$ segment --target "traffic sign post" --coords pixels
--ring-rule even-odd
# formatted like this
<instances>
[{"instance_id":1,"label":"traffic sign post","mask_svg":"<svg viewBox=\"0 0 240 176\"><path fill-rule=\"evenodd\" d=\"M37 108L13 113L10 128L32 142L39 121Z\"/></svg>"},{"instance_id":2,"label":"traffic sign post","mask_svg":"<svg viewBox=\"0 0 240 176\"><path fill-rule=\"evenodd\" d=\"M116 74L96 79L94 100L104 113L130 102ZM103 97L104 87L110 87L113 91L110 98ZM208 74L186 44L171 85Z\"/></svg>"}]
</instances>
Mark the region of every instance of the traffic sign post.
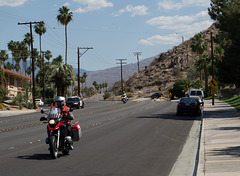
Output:
<instances>
[{"instance_id":1,"label":"traffic sign post","mask_svg":"<svg viewBox=\"0 0 240 176\"><path fill-rule=\"evenodd\" d=\"M218 82L214 79L212 79L208 84L213 88L215 88L218 84Z\"/></svg>"},{"instance_id":2,"label":"traffic sign post","mask_svg":"<svg viewBox=\"0 0 240 176\"><path fill-rule=\"evenodd\" d=\"M211 88L212 100L212 105L214 105L214 97L217 91L216 92L216 87L218 84L218 83L213 77L212 79L208 84L211 86L212 90Z\"/></svg>"},{"instance_id":3,"label":"traffic sign post","mask_svg":"<svg viewBox=\"0 0 240 176\"><path fill-rule=\"evenodd\" d=\"M216 88L212 88L211 91L212 96L213 95L217 93Z\"/></svg>"}]
</instances>

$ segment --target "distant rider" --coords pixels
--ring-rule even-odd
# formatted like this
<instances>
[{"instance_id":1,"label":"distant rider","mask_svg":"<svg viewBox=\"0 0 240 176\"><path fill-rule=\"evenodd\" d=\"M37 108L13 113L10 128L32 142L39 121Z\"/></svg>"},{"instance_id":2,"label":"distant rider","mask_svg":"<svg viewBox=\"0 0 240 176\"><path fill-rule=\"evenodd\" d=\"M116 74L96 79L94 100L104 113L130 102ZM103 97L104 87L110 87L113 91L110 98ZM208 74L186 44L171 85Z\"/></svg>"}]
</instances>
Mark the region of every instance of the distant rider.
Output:
<instances>
[{"instance_id":1,"label":"distant rider","mask_svg":"<svg viewBox=\"0 0 240 176\"><path fill-rule=\"evenodd\" d=\"M128 100L128 98L125 92L123 92L122 95L122 99L125 98L127 102Z\"/></svg>"}]
</instances>

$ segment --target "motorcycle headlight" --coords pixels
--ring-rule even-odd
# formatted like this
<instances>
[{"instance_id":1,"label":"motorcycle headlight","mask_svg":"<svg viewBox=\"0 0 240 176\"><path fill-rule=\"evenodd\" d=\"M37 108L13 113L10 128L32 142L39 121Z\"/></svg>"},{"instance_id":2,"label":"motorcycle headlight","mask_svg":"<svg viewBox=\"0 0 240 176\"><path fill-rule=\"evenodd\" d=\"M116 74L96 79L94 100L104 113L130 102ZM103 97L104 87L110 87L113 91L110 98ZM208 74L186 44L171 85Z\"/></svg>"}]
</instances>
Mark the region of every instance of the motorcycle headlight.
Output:
<instances>
[{"instance_id":1,"label":"motorcycle headlight","mask_svg":"<svg viewBox=\"0 0 240 176\"><path fill-rule=\"evenodd\" d=\"M54 119L50 119L52 120L49 120L49 124L51 125L55 124L55 120Z\"/></svg>"}]
</instances>

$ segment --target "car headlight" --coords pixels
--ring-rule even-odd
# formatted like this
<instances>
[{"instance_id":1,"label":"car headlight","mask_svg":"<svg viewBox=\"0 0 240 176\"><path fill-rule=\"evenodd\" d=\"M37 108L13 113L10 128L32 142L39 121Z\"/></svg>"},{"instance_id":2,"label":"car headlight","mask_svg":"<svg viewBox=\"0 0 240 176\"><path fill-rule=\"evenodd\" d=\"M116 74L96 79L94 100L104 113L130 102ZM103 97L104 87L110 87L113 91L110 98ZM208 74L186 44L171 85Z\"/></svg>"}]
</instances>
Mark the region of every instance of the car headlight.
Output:
<instances>
[{"instance_id":1,"label":"car headlight","mask_svg":"<svg viewBox=\"0 0 240 176\"><path fill-rule=\"evenodd\" d=\"M54 123L55 125L55 121L56 120L53 119L49 120L49 124L53 125Z\"/></svg>"}]
</instances>

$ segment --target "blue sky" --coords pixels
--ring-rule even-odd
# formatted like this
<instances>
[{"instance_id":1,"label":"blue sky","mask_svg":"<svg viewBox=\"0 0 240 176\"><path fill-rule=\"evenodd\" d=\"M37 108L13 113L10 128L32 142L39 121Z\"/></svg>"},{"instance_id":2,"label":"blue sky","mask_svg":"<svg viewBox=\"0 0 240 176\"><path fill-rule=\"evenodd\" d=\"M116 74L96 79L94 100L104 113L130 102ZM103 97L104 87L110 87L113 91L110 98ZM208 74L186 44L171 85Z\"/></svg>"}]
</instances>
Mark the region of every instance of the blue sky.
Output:
<instances>
[{"instance_id":1,"label":"blue sky","mask_svg":"<svg viewBox=\"0 0 240 176\"><path fill-rule=\"evenodd\" d=\"M0 20L1 24L0 43L0 50L7 50L7 43L11 40L18 41L22 41L25 34L31 29L26 25L18 25L18 22L44 21L46 25L47 31L42 37L42 51L50 50L54 58L61 54L65 58L65 45L64 26L57 22L56 17L58 14L58 9L64 5L68 7L73 13L73 19L68 26L68 63L77 68L77 47L94 47L86 52L81 58L81 68L92 71L118 66L116 59L127 59L127 63L133 63L137 62L136 56L134 56L133 52L142 52L139 60L155 56L170 49L174 46L179 45L182 40L182 36L186 40L193 36L197 33L208 28L213 22L207 13L207 9L210 5L210 0L113 0L70 0L66 1L62 0L0 0ZM39 49L39 36L33 32L34 42L34 48ZM79 51L84 53L84 50ZM8 51L10 57L10 51Z\"/></svg>"}]
</instances>

